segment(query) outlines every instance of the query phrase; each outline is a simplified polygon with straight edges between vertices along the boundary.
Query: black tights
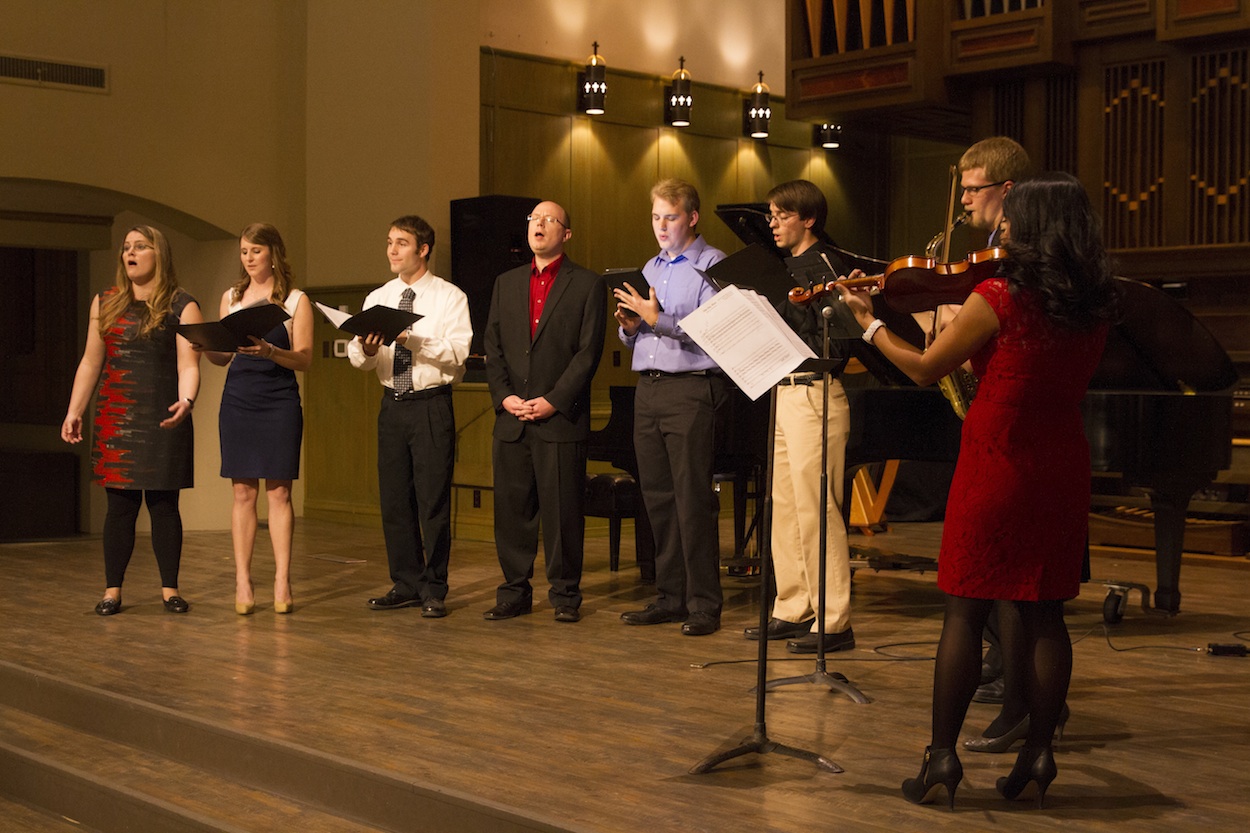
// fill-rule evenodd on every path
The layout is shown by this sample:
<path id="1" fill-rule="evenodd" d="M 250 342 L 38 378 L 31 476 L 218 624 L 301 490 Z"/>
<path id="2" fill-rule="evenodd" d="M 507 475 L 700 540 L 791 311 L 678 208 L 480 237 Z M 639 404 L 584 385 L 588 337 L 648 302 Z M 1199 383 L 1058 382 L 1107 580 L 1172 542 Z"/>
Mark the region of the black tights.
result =
<path id="1" fill-rule="evenodd" d="M 1018 680 L 1031 717 L 1027 745 L 1049 747 L 1066 698 L 1072 667 L 1071 643 L 1063 617 L 1063 601 L 1020 602 L 998 602 L 999 629 L 1007 680 Z M 981 661 L 982 631 L 995 602 L 947 595 L 945 616 L 935 666 L 932 714 L 932 748 L 951 748 L 955 746 L 971 699 L 979 683 Z"/>
<path id="2" fill-rule="evenodd" d="M 103 540 L 106 580 L 106 587 L 121 587 L 134 548 L 136 521 L 145 496 L 151 523 L 152 544 L 160 572 L 162 587 L 177 588 L 183 532 L 179 508 L 179 491 L 129 490 L 108 488 Z"/>

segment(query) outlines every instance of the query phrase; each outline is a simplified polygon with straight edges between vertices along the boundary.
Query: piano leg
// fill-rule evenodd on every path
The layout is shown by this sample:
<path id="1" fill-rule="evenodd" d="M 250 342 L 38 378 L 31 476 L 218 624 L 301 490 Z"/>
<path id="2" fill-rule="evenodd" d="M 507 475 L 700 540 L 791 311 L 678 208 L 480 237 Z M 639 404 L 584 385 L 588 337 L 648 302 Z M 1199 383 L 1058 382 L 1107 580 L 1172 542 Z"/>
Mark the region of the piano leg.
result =
<path id="1" fill-rule="evenodd" d="M 1152 484 L 1149 493 L 1154 516 L 1157 580 L 1154 596 L 1154 612 L 1166 615 L 1176 615 L 1180 609 L 1179 578 L 1184 539 L 1186 511 L 1192 496 L 1196 491 L 1212 481 L 1213 475 L 1188 478 L 1170 479 Z"/>

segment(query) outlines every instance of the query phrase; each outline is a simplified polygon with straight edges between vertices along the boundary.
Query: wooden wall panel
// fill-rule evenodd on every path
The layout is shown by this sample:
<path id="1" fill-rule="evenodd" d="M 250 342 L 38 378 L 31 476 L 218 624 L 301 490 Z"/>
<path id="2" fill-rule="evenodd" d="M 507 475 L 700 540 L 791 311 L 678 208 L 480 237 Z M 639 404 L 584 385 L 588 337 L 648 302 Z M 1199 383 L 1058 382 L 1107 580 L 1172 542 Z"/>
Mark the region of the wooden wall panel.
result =
<path id="1" fill-rule="evenodd" d="M 1103 130 L 1106 166 L 1104 180 L 1104 234 L 1108 248 L 1135 248 L 1163 246 L 1164 172 L 1164 135 L 1166 64 L 1162 59 L 1107 66 L 1104 71 L 1104 101 Z"/>
<path id="2" fill-rule="evenodd" d="M 348 335 L 330 325 L 319 312 L 314 317 L 313 361 L 309 371 L 304 375 L 302 392 L 307 430 L 303 443 L 305 492 L 304 513 L 305 517 L 361 524 L 379 523 L 380 513 L 378 506 L 376 423 L 382 391 L 374 371 L 364 372 L 352 367 L 345 354 Z M 374 286 L 308 287 L 309 296 L 332 307 L 343 305 L 351 312 L 358 312 L 366 295 Z"/>
<path id="3" fill-rule="evenodd" d="M 482 145 L 483 156 L 489 156 L 493 179 L 488 183 L 483 183 L 482 194 L 530 194 L 568 205 L 572 194 L 573 149 L 571 116 L 531 112 L 509 108 L 483 109 L 483 122 L 490 120 L 496 139 Z"/>
<path id="4" fill-rule="evenodd" d="M 647 129 L 604 122 L 590 122 L 585 129 L 574 131 L 585 143 L 587 168 L 576 187 L 585 197 L 580 200 L 574 237 L 584 232 L 590 237 L 583 245 L 589 265 L 598 270 L 638 265 L 655 252 L 656 244 L 651 230 L 649 191 L 659 177 L 658 127 Z"/>
<path id="5" fill-rule="evenodd" d="M 1250 242 L 1250 50 L 1242 48 L 1194 55 L 1191 59 L 1189 126 L 1193 141 L 1190 150 L 1190 171 L 1187 186 L 1189 216 L 1188 243 L 1198 245 Z"/>

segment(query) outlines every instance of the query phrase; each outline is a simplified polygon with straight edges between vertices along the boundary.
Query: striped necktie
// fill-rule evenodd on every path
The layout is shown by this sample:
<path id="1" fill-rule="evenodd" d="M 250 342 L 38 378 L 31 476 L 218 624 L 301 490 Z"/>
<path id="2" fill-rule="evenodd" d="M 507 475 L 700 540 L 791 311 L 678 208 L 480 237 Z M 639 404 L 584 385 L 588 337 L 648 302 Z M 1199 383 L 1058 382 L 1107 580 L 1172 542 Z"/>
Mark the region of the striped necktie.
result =
<path id="1" fill-rule="evenodd" d="M 404 394 L 412 389 L 412 365 L 411 352 L 404 346 L 396 344 L 394 349 L 393 372 L 393 388 L 396 394 Z M 402 294 L 399 306 L 399 310 L 412 312 L 415 295 L 414 289 L 406 288 Z"/>

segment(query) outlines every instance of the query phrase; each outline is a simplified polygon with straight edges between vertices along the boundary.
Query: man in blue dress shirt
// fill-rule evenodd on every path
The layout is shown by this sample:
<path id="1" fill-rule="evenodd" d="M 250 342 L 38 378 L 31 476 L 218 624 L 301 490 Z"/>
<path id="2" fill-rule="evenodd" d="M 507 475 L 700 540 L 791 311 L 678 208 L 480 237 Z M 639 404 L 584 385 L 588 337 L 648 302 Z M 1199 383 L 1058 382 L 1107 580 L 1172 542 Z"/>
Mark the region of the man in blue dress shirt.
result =
<path id="1" fill-rule="evenodd" d="M 729 398 L 728 382 L 713 360 L 683 332 L 678 322 L 716 293 L 700 273 L 726 256 L 708 244 L 698 235 L 699 196 L 692 184 L 676 179 L 665 179 L 652 187 L 652 226 L 661 250 L 642 270 L 651 288 L 645 299 L 631 286 L 615 290 L 620 339 L 633 350 L 632 368 L 640 374 L 636 392 L 634 440 L 643 497 L 656 542 L 656 600 L 643 610 L 626 612 L 621 619 L 635 626 L 683 621 L 682 633 L 691 636 L 713 634 L 719 627 L 723 599 L 719 574 L 718 507 L 712 484 L 717 421 Z"/>

